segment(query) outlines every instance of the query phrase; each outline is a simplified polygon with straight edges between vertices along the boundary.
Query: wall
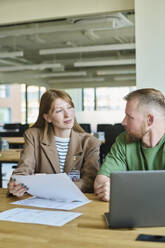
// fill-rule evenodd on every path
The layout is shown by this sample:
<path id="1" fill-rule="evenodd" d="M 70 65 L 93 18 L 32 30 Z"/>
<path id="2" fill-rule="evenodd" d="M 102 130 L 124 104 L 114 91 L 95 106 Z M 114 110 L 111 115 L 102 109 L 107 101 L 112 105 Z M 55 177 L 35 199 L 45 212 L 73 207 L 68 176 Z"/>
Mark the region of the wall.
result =
<path id="1" fill-rule="evenodd" d="M 165 0 L 150 1 L 152 0 L 135 0 L 135 10 L 136 16 L 135 14 L 136 26 L 136 62 L 137 88 L 153 87 L 161 90 L 165 95 L 165 65 L 164 61 L 165 57 L 165 30 L 164 26 L 165 22 L 165 17 L 164 13 L 165 9 Z"/>
<path id="2" fill-rule="evenodd" d="M 88 112 L 88 111 L 83 112 L 83 111 L 76 112 L 77 119 L 79 123 L 90 123 L 91 125 L 92 132 L 96 132 L 97 124 L 111 124 L 118 123 L 122 121 L 124 117 L 124 111 L 116 111 L 110 110 L 112 111 L 92 111 Z"/>

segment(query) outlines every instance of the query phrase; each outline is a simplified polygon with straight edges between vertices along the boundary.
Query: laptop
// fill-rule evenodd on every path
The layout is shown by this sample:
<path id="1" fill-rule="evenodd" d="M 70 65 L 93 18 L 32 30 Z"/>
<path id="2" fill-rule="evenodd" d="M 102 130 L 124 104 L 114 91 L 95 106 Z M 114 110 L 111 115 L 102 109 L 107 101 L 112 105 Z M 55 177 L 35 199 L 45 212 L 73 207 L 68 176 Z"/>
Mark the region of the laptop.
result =
<path id="1" fill-rule="evenodd" d="M 107 223 L 110 228 L 125 228 L 144 227 L 165 226 L 165 171 L 155 170 L 157 171 L 137 171 L 115 172 L 111 173 L 110 198 L 109 213 L 105 213 L 104 215 Z"/>

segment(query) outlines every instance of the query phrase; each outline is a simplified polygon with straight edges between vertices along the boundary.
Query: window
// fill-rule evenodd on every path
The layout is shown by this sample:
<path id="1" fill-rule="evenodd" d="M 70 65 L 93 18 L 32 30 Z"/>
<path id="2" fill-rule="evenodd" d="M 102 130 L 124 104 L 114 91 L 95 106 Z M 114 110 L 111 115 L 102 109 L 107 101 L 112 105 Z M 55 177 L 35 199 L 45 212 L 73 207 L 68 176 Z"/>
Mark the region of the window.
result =
<path id="1" fill-rule="evenodd" d="M 40 97 L 41 99 L 41 97 L 46 90 L 46 88 L 44 87 L 40 87 L 39 91 Z"/>
<path id="2" fill-rule="evenodd" d="M 27 86 L 24 84 L 13 84 L 11 85 L 0 85 L 0 123 L 9 122 L 31 123 L 36 121 L 38 115 L 39 103 L 41 96 L 45 91 L 46 89 L 45 87 L 33 86 Z"/>
<path id="3" fill-rule="evenodd" d="M 0 109 L 0 122 L 1 124 L 6 123 L 12 122 L 11 121 L 11 112 L 10 108 L 2 107 Z"/>
<path id="4" fill-rule="evenodd" d="M 82 98 L 83 104 L 83 111 L 91 111 L 95 110 L 98 111 L 117 110 L 124 110 L 125 104 L 125 100 L 124 102 L 123 97 L 133 90 L 135 90 L 135 87 L 103 87 L 101 88 L 89 88 L 83 89 L 83 95 L 82 93 L 83 99 Z"/>
<path id="5" fill-rule="evenodd" d="M 28 86 L 27 90 L 28 106 L 28 123 L 34 123 L 36 120 L 38 115 L 39 105 L 39 94 L 38 87 L 36 86 Z"/>
<path id="6" fill-rule="evenodd" d="M 0 98 L 6 98 L 10 96 L 10 86 L 8 85 L 0 85 Z"/>
<path id="7" fill-rule="evenodd" d="M 123 98 L 125 96 L 131 91 L 134 90 L 130 87 L 111 87 L 107 88 L 97 88 L 96 91 L 96 110 L 100 111 L 115 110 L 124 110 L 125 106 L 125 102 Z"/>
<path id="8" fill-rule="evenodd" d="M 31 86 L 27 86 L 27 113 L 26 112 L 26 85 L 21 85 L 22 99 L 21 103 L 21 107 L 22 123 L 26 123 L 26 121 L 29 123 L 34 123 L 37 119 L 39 109 L 39 105 L 40 99 L 42 95 L 45 91 L 46 89 L 45 87 Z M 27 114 L 27 116 L 25 115 Z"/>
<path id="9" fill-rule="evenodd" d="M 93 88 L 85 88 L 87 89 L 82 89 L 83 93 L 83 110 L 86 111 L 93 111 L 95 108 L 95 89 Z"/>

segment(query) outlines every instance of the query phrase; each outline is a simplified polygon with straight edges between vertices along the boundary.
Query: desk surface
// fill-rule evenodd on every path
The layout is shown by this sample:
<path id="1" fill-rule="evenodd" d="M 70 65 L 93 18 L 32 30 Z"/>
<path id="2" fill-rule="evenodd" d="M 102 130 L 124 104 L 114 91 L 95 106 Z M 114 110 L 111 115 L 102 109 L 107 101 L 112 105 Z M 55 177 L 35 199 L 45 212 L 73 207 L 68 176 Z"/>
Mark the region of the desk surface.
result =
<path id="1" fill-rule="evenodd" d="M 127 248 L 146 247 L 151 248 L 155 248 L 164 247 L 164 243 L 147 242 L 135 241 L 138 234 L 142 233 L 149 234 L 153 234 L 164 235 L 165 231 L 165 227 L 157 228 L 146 228 L 124 229 L 111 230 L 107 228 L 103 215 L 108 209 L 108 203 L 104 202 L 98 201 L 93 194 L 87 194 L 87 197 L 93 201 L 88 204 L 71 211 L 84 213 L 83 215 L 61 227 L 54 227 L 45 225 L 33 224 L 29 224 L 10 222 L 0 221 L 0 241 L 1 247 L 10 248 L 16 248 L 20 247 L 27 248 L 53 248 L 51 247 L 60 248 L 75 248 L 79 247 L 92 248 L 98 248 L 102 247 L 105 248 L 109 247 L 114 248 L 120 248 L 122 247 Z M 6 189 L 0 189 L 0 200 L 1 198 L 0 211 L 7 210 L 16 207 L 21 207 L 19 206 L 10 204 L 11 202 L 16 200 L 18 198 L 6 198 Z"/>
<path id="2" fill-rule="evenodd" d="M 3 162 L 8 162 L 6 163 L 14 162 L 18 162 L 20 158 L 20 154 L 22 149 L 8 149 L 10 150 L 2 151 L 0 149 L 0 163 Z"/>

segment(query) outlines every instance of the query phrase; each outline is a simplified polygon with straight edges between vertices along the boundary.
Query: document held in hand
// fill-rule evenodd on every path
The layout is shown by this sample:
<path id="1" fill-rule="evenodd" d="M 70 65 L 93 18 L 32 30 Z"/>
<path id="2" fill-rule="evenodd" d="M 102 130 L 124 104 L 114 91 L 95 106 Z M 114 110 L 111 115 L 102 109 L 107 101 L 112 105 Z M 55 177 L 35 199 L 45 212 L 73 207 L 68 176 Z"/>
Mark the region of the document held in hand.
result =
<path id="1" fill-rule="evenodd" d="M 30 203 L 30 199 L 23 200 L 15 202 L 15 204 L 19 203 L 23 205 L 31 205 L 32 204 L 39 207 L 45 207 L 45 208 L 50 206 L 50 208 L 63 209 L 69 210 L 87 203 L 90 202 L 88 199 L 80 190 L 71 180 L 66 174 L 67 173 L 61 173 L 59 174 L 36 174 L 27 176 L 17 175 L 13 175 L 13 177 L 16 181 L 17 184 L 24 184 L 27 188 L 28 186 L 28 193 L 38 198 L 38 201 L 31 200 L 31 204 Z M 58 202 L 58 206 L 53 204 L 51 204 L 56 202 Z M 45 202 L 41 200 L 46 198 L 45 204 L 43 203 Z M 60 206 L 59 207 L 59 202 L 61 202 Z M 48 200 L 52 201 L 48 203 Z M 35 205 L 35 201 L 36 203 L 38 205 Z M 39 204 L 39 200 L 40 198 L 40 202 Z M 69 204 L 72 203 L 74 204 Z"/>

